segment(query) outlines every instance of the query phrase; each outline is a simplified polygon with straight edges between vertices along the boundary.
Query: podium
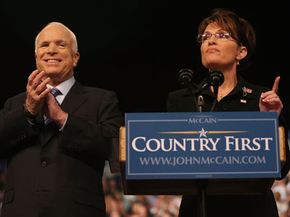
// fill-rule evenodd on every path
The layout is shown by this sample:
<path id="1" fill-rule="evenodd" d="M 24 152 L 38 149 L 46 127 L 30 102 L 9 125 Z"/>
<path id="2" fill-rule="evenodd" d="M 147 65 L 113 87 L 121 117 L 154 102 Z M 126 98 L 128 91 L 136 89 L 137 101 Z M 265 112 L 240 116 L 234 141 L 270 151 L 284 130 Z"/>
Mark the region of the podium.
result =
<path id="1" fill-rule="evenodd" d="M 228 144 L 226 152 L 229 151 L 229 147 L 235 147 L 235 151 L 243 152 L 246 147 L 250 149 L 251 143 L 247 141 L 252 141 L 254 145 L 251 151 L 255 154 L 259 152 L 258 147 L 258 141 L 265 141 L 265 161 L 271 161 L 266 158 L 272 155 L 276 155 L 278 162 L 273 171 L 278 171 L 286 160 L 285 145 L 285 135 L 284 128 L 278 126 L 277 118 L 274 113 L 269 116 L 265 113 L 255 112 L 244 112 L 247 116 L 243 120 L 248 118 L 251 124 L 251 129 L 247 130 L 233 129 L 231 123 L 224 125 L 217 123 L 203 123 L 210 120 L 206 117 L 214 118 L 216 114 L 212 112 L 209 114 L 203 114 L 200 122 L 194 122 L 195 117 L 200 118 L 201 113 L 181 114 L 184 115 L 180 119 L 179 114 L 162 113 L 144 114 L 144 118 L 139 118 L 138 114 L 136 116 L 141 125 L 136 126 L 137 133 L 135 134 L 142 136 L 152 129 L 156 127 L 160 135 L 171 134 L 170 138 L 182 134 L 187 135 L 190 131 L 191 141 L 198 141 L 201 135 L 206 137 L 203 141 L 209 140 L 213 145 L 216 144 L 215 149 L 215 155 L 221 145 L 218 142 L 222 143 L 220 139 L 213 140 L 210 135 L 204 135 L 205 131 L 215 125 L 215 128 L 222 129 L 221 131 L 213 130 L 206 132 L 216 134 L 220 133 L 220 136 L 226 137 Z M 121 172 L 122 183 L 124 194 L 145 195 L 183 195 L 187 194 L 196 195 L 200 194 L 201 190 L 207 195 L 211 195 L 256 194 L 262 194 L 269 191 L 274 181 L 279 175 L 265 172 L 267 169 L 261 173 L 257 172 L 242 173 L 233 177 L 222 174 L 215 177 L 215 171 L 212 176 L 206 176 L 186 175 L 183 177 L 175 171 L 169 176 L 156 175 L 153 170 L 151 177 L 146 175 L 139 177 L 128 178 L 128 167 L 128 150 L 130 141 L 126 137 L 131 136 L 134 130 L 130 129 L 130 135 L 128 131 L 129 127 L 135 127 L 136 122 L 133 114 L 133 121 L 129 122 L 134 124 L 130 125 L 126 118 L 126 126 L 120 127 L 119 140 L 119 160 Z M 252 140 L 246 138 L 242 139 L 230 137 L 233 134 L 241 134 L 254 131 L 260 133 L 259 128 L 262 131 L 272 130 L 272 126 L 274 130 L 273 135 L 278 138 L 259 139 L 255 136 Z M 182 125 L 177 124 L 176 129 L 173 125 L 172 120 L 178 120 L 185 120 L 187 123 L 191 121 L 190 129 L 188 132 Z M 160 115 L 165 117 L 161 122 L 171 126 L 163 130 L 155 123 L 147 124 L 150 122 L 157 120 Z M 261 121 L 270 120 L 270 128 L 262 128 L 255 123 Z M 240 112 L 236 114 L 232 112 L 229 117 L 224 118 L 231 121 L 244 114 Z M 243 146 L 237 148 L 233 141 L 242 140 Z M 205 142 L 203 142 L 203 154 L 207 152 Z M 278 149 L 269 154 L 269 147 Z M 224 114 L 218 113 L 223 116 L 216 119 L 222 122 Z M 269 165 L 271 169 L 275 162 L 275 160 Z M 247 123 L 242 123 L 242 127 L 247 127 Z M 146 151 L 140 146 L 138 151 Z M 262 122 L 263 127 L 269 123 Z M 199 132 L 195 128 L 203 128 Z M 197 174 L 204 174 L 200 170 Z M 132 167 L 136 166 L 133 160 Z M 146 169 L 151 170 L 149 165 Z M 202 165 L 198 165 L 200 166 L 202 171 Z M 146 170 L 145 174 L 149 174 Z M 230 167 L 229 171 L 233 170 Z M 269 142 L 272 141 L 274 145 Z M 238 120 L 238 123 L 242 122 Z M 232 122 L 236 125 L 236 122 Z"/>

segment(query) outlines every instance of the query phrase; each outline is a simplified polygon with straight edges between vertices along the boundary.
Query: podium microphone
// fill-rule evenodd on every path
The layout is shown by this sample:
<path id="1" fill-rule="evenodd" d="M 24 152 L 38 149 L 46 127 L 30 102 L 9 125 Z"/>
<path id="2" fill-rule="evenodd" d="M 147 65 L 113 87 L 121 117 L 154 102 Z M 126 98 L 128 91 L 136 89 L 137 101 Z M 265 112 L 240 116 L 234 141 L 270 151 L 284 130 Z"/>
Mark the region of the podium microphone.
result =
<path id="1" fill-rule="evenodd" d="M 178 72 L 178 81 L 180 85 L 181 83 L 181 85 L 189 88 L 190 90 L 192 87 L 192 83 L 193 71 L 190 69 L 186 68 L 184 69 L 180 69 Z"/>
<path id="2" fill-rule="evenodd" d="M 216 105 L 218 98 L 217 100 L 218 96 L 218 88 L 224 81 L 224 74 L 223 76 L 222 72 L 218 71 L 211 71 L 209 74 L 208 81 L 209 85 L 212 85 L 213 87 L 215 98 L 214 102 L 210 111 L 213 111 Z"/>
<path id="3" fill-rule="evenodd" d="M 213 71 L 209 73 L 209 79 L 208 77 L 209 81 L 208 79 L 209 84 L 213 86 L 214 90 L 214 93 L 217 98 L 218 92 L 218 88 L 224 81 L 224 77 L 222 73 L 223 72 L 217 71 Z"/>
<path id="4" fill-rule="evenodd" d="M 185 69 L 180 69 L 178 73 L 178 80 L 181 85 L 186 87 L 191 90 L 192 93 L 194 97 L 194 101 L 196 106 L 196 110 L 200 112 L 202 112 L 202 111 L 204 104 L 204 99 L 201 93 L 202 91 L 202 89 L 197 85 L 193 82 L 193 74 L 194 74 L 192 70 L 187 68 L 183 68 Z M 194 92 L 193 93 L 193 89 L 194 88 L 198 91 Z"/>

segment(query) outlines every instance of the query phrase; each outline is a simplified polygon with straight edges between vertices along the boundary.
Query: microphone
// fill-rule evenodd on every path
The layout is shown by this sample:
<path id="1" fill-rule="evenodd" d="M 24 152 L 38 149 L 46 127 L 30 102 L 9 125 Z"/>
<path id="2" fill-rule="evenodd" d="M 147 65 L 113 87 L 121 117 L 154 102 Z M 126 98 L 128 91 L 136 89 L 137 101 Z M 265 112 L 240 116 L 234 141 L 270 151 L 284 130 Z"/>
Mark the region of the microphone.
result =
<path id="1" fill-rule="evenodd" d="M 202 89 L 197 85 L 193 82 L 193 74 L 194 74 L 192 70 L 187 68 L 183 68 L 185 69 L 180 69 L 178 72 L 178 80 L 181 85 L 186 87 L 191 90 L 191 94 L 192 93 L 196 108 L 197 111 L 202 112 L 202 109 L 204 105 L 204 99 L 201 93 L 202 91 Z M 193 89 L 194 87 L 196 90 L 195 92 Z"/>
<path id="2" fill-rule="evenodd" d="M 208 79 L 208 83 L 213 86 L 214 93 L 215 97 L 215 100 L 210 111 L 213 111 L 216 105 L 218 98 L 217 100 L 218 96 L 218 88 L 224 81 L 224 74 L 223 76 L 222 72 L 218 71 L 211 71 L 209 74 Z"/>
<path id="3" fill-rule="evenodd" d="M 213 86 L 213 87 L 217 86 L 217 87 L 221 85 L 224 81 L 224 77 L 222 73 L 223 72 L 217 71 L 213 71 L 209 73 L 209 84 Z"/>
<path id="4" fill-rule="evenodd" d="M 208 80 L 209 84 L 213 86 L 215 96 L 217 97 L 218 93 L 218 88 L 224 81 L 224 77 L 222 73 L 223 72 L 217 71 L 211 71 L 209 74 Z"/>
<path id="5" fill-rule="evenodd" d="M 193 71 L 191 69 L 185 68 L 184 69 L 180 69 L 178 72 L 178 80 L 179 84 L 181 84 L 183 86 L 190 88 L 192 87 L 192 83 Z"/>

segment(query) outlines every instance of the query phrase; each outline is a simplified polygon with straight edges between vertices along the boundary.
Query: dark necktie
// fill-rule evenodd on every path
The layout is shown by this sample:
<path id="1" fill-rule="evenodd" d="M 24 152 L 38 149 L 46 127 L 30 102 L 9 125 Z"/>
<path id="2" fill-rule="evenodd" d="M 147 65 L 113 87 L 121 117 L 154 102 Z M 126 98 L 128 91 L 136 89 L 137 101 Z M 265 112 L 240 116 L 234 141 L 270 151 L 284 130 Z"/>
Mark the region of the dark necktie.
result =
<path id="1" fill-rule="evenodd" d="M 58 95 L 62 95 L 62 92 L 58 89 L 54 87 L 54 88 L 51 89 L 51 94 L 56 98 Z"/>
<path id="2" fill-rule="evenodd" d="M 62 95 L 62 92 L 58 89 L 54 87 L 53 87 L 50 92 L 55 98 L 58 104 L 59 104 L 59 103 L 56 98 L 58 95 Z M 44 120 L 46 126 L 48 124 L 52 121 L 50 119 L 45 116 L 44 115 Z"/>

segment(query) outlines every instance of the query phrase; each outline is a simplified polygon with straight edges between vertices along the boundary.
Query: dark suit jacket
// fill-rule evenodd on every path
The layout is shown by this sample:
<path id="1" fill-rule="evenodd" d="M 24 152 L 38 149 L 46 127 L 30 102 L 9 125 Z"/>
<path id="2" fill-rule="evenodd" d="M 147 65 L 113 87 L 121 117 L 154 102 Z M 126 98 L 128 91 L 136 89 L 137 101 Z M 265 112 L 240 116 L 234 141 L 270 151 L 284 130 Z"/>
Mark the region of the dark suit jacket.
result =
<path id="1" fill-rule="evenodd" d="M 1 217 L 100 217 L 105 216 L 105 206 L 102 185 L 102 179 L 104 163 L 109 156 L 112 138 L 118 137 L 118 131 L 123 119 L 118 107 L 118 101 L 115 93 L 107 90 L 83 86 L 76 82 L 65 98 L 61 106 L 69 115 L 63 131 L 60 132 L 54 122 L 44 127 L 42 115 L 36 118 L 37 124 L 33 126 L 28 123 L 23 107 L 25 99 L 25 92 L 7 100 L 0 114 L 0 158 L 8 158 L 8 165 L 4 198 Z"/>
<path id="2" fill-rule="evenodd" d="M 264 194 L 254 195 L 208 195 L 206 198 L 205 208 L 207 213 L 207 217 L 219 216 L 226 217 L 278 217 L 278 213 L 275 200 L 272 191 L 270 190 Z M 217 103 L 213 110 L 214 112 L 245 111 L 259 111 L 259 98 L 261 93 L 267 90 L 266 88 L 254 85 L 244 81 L 240 76 L 239 78 L 239 82 L 232 92 Z M 209 112 L 213 107 L 214 101 L 214 97 L 208 88 L 200 91 L 196 89 L 191 90 L 183 89 L 169 93 L 167 101 L 167 110 L 170 112 L 187 112 L 198 111 L 196 96 L 201 93 L 204 99 L 204 103 L 202 111 Z M 199 197 L 192 195 L 184 195 L 181 204 L 179 214 L 180 217 L 195 217 L 199 216 L 200 202 Z M 283 179 L 288 173 L 290 164 L 289 159 L 289 151 L 288 146 L 286 148 L 287 158 L 286 162 L 281 171 L 282 177 Z M 201 82 L 200 87 L 204 86 Z"/>

